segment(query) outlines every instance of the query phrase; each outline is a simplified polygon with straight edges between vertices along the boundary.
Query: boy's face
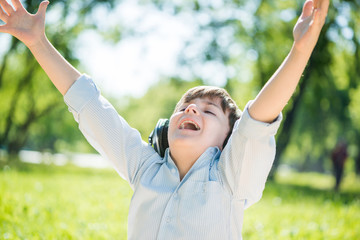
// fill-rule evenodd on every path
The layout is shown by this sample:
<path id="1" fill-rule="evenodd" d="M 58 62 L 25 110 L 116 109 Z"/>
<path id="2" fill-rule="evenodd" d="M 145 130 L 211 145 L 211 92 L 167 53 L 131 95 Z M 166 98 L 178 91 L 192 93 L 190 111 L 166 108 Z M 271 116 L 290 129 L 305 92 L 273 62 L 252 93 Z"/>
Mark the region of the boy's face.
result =
<path id="1" fill-rule="evenodd" d="M 221 107 L 220 99 L 216 98 L 212 99 L 208 98 L 196 98 L 189 102 L 181 105 L 178 109 L 171 117 L 169 127 L 168 136 L 170 151 L 175 148 L 179 148 L 185 150 L 193 150 L 202 153 L 209 147 L 213 147 L 217 146 L 221 150 L 226 137 L 230 129 L 229 125 L 228 114 L 229 116 L 228 110 L 224 113 Z"/>

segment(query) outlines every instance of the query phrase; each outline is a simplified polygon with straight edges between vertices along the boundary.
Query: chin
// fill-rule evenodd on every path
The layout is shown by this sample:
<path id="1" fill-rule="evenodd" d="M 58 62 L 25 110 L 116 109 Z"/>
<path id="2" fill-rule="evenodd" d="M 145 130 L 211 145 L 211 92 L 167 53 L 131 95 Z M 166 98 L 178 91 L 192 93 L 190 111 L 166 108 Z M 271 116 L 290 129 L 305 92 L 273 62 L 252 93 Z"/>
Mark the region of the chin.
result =
<path id="1" fill-rule="evenodd" d="M 201 141 L 184 141 L 178 140 L 180 141 L 175 141 L 171 144 L 169 145 L 171 149 L 176 148 L 186 149 L 188 150 L 193 149 L 194 152 L 199 152 L 203 153 L 204 152 L 210 147 L 217 147 L 221 149 L 218 145 L 214 144 L 201 144 Z"/>

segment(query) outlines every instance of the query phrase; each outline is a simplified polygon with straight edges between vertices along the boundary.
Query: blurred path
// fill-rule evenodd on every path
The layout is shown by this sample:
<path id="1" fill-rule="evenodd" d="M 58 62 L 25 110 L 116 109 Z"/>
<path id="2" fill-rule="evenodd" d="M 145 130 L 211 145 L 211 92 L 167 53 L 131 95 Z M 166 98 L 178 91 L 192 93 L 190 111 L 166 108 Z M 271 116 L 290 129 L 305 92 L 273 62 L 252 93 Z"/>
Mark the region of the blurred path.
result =
<path id="1" fill-rule="evenodd" d="M 60 165 L 64 165 L 70 163 L 80 167 L 101 168 L 112 168 L 109 162 L 101 157 L 99 154 L 87 154 L 77 153 L 61 154 L 59 153 L 55 154 L 47 153 L 43 153 L 35 151 L 26 150 L 22 150 L 19 154 L 20 160 L 23 162 L 39 164 L 40 163 Z"/>

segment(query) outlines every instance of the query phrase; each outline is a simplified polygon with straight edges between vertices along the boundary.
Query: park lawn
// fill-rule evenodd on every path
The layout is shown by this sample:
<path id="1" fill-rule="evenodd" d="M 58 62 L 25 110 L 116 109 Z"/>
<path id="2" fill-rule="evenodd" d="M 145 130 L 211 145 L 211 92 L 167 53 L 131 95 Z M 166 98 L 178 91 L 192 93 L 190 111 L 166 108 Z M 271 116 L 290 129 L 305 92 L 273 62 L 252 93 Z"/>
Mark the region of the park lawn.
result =
<path id="1" fill-rule="evenodd" d="M 69 166 L 62 167 L 27 164 L 16 170 L 7 169 L 0 172 L 0 239 L 126 239 L 127 217 L 132 191 L 126 182 L 113 170 L 86 169 Z"/>
<path id="2" fill-rule="evenodd" d="M 277 176 L 276 181 L 267 183 L 263 196 L 260 202 L 251 207 L 245 211 L 243 234 L 244 239 L 266 239 L 287 240 L 291 239 L 332 240 L 360 240 L 360 179 L 356 178 L 354 174 L 350 174 L 344 179 L 341 191 L 337 193 L 332 190 L 334 182 L 332 176 L 314 173 L 292 173 L 286 176 Z"/>
<path id="3" fill-rule="evenodd" d="M 16 167 L 3 167 L 0 171 L 0 239 L 126 239 L 127 217 L 132 191 L 126 182 L 120 178 L 114 170 L 85 169 L 72 166 L 65 166 L 61 167 L 41 165 L 22 164 Z M 311 173 L 303 174 L 292 173 L 285 176 L 278 176 L 275 182 L 267 182 L 262 200 L 245 211 L 243 234 L 244 240 L 271 239 L 360 239 L 360 180 L 351 175 L 346 178 L 341 193 L 335 193 L 331 190 L 333 182 L 331 176 Z"/>

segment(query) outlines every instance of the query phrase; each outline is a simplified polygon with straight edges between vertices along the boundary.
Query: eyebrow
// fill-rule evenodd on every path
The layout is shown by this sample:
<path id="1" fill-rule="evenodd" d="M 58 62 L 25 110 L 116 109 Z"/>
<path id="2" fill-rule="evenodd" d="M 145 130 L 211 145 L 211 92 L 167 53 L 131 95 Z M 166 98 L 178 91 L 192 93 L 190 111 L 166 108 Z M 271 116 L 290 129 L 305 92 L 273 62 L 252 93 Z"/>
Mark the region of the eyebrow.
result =
<path id="1" fill-rule="evenodd" d="M 218 105 L 210 101 L 206 101 L 204 102 L 208 105 L 214 106 L 220 110 L 223 111 L 221 107 Z"/>

